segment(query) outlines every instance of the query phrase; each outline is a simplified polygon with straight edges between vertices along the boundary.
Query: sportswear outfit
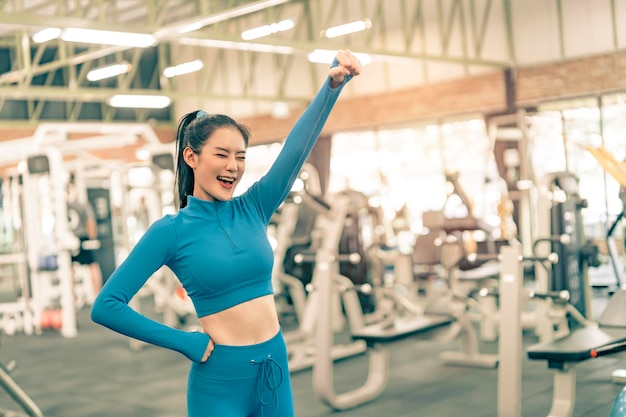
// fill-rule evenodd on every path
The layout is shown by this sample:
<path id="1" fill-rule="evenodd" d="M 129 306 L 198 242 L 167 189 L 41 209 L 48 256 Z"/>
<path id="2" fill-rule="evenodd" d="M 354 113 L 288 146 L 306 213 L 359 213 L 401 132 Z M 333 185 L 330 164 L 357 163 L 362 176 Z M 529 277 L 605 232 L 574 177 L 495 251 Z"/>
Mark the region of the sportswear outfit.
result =
<path id="1" fill-rule="evenodd" d="M 268 172 L 241 195 L 226 201 L 208 201 L 188 196 L 188 204 L 175 214 L 165 216 L 152 224 L 125 260 L 109 278 L 93 304 L 91 314 L 92 320 L 124 335 L 179 352 L 192 361 L 187 388 L 188 417 L 292 417 L 294 412 L 286 346 L 281 332 L 269 340 L 255 345 L 235 346 L 217 344 L 206 363 L 201 362 L 211 336 L 201 332 L 189 332 L 167 326 L 140 314 L 127 304 L 154 273 L 164 265 L 170 268 L 179 279 L 192 301 L 198 317 L 210 315 L 255 298 L 273 293 L 272 280 L 273 252 L 267 237 L 267 227 L 272 215 L 288 194 L 299 172 L 311 151 L 343 87 L 352 76 L 348 76 L 338 88 L 331 88 L 329 78 L 291 130 L 278 157 Z"/>

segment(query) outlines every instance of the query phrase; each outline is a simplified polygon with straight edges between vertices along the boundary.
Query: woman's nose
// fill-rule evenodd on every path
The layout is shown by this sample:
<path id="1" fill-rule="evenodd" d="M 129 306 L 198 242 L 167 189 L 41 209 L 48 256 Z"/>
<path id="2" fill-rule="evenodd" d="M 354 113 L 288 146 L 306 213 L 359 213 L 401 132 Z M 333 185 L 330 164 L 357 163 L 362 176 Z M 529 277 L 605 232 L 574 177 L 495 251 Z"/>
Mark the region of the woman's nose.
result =
<path id="1" fill-rule="evenodd" d="M 228 158 L 227 163 L 226 169 L 229 171 L 237 171 L 238 167 L 238 166 L 236 158 L 232 157 L 234 158 Z"/>

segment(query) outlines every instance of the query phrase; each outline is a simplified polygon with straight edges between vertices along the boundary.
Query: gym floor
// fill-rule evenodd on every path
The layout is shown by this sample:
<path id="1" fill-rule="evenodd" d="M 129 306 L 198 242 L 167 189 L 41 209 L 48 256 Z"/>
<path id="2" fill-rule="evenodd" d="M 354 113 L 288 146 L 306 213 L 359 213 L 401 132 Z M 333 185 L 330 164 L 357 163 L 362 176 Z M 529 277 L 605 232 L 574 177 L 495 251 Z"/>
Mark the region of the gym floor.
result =
<path id="1" fill-rule="evenodd" d="M 15 359 L 17 366 L 11 375 L 39 406 L 45 417 L 184 417 L 186 380 L 188 363 L 183 356 L 163 349 L 147 346 L 139 351 L 130 350 L 128 339 L 90 322 L 88 308 L 78 312 L 79 331 L 77 338 L 65 339 L 58 332 L 49 330 L 38 336 L 29 336 L 19 333 L 10 337 L 4 336 L 0 342 L 0 362 L 6 364 Z M 397 417 L 442 417 L 462 415 L 466 417 L 497 417 L 497 371 L 441 365 L 436 356 L 443 350 L 458 350 L 458 344 L 443 345 L 429 340 L 406 339 L 389 345 L 391 355 L 390 382 L 380 398 L 349 411 L 334 412 L 318 400 L 313 391 L 310 369 L 292 374 L 297 417 L 343 416 L 348 417 L 392 416 Z M 618 355 L 583 362 L 577 366 L 577 395 L 574 417 L 601 417 L 608 416 L 614 400 L 623 387 L 610 381 L 612 371 L 626 366 Z M 552 399 L 552 375 L 544 362 L 525 359 L 523 365 L 522 417 L 538 417 L 547 415 Z M 368 360 L 363 355 L 337 362 L 335 369 L 335 385 L 337 393 L 352 389 L 364 382 Z M 0 410 L 20 410 L 11 398 L 0 388 Z M 485 353 L 496 353 L 498 343 L 486 343 L 481 347 Z M 528 335 L 523 339 L 526 346 L 536 342 L 536 336 Z M 596 302 L 601 304 L 607 297 L 598 292 Z"/>

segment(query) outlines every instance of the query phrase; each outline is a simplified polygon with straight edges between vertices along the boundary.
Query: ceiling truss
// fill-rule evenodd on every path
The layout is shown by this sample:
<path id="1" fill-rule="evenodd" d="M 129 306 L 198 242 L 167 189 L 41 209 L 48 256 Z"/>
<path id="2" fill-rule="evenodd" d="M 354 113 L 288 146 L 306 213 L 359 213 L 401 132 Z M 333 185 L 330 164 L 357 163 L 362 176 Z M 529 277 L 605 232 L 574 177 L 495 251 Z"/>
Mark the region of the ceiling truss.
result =
<path id="1" fill-rule="evenodd" d="M 467 76 L 476 70 L 500 70 L 517 66 L 514 9 L 519 0 L 280 0 L 273 1 L 228 0 L 214 1 L 192 0 L 155 1 L 145 0 L 0 0 L 0 123 L 36 124 L 43 120 L 145 121 L 151 118 L 170 124 L 185 102 L 209 100 L 230 103 L 250 103 L 247 113 L 264 112 L 272 102 L 303 103 L 308 101 L 319 84 L 319 66 L 306 62 L 306 55 L 315 49 L 349 49 L 371 55 L 382 73 L 379 90 L 388 89 L 390 67 L 402 62 L 421 73 L 414 85 L 432 82 L 434 73 L 431 64 L 454 66 L 459 75 Z M 32 34 L 46 27 L 78 27 L 154 34 L 158 41 L 156 46 L 144 49 L 113 46 L 92 46 L 56 40 L 41 44 L 32 42 Z M 116 109 L 106 105 L 107 98 L 116 93 L 167 94 L 174 103 L 166 110 Z M 295 28 L 287 33 L 251 41 L 242 41 L 240 34 L 243 30 L 287 18 L 297 21 Z M 320 32 L 328 26 L 364 18 L 374 19 L 373 28 L 362 33 L 331 40 L 320 38 Z M 161 75 L 164 69 L 193 57 L 203 59 L 205 65 L 190 87 L 185 77 L 167 79 Z M 127 60 L 132 66 L 131 72 L 115 78 L 96 82 L 86 80 L 90 69 Z M 551 0 L 558 24 L 559 54 L 567 58 L 566 35 L 563 23 L 568 1 Z M 618 26 L 621 0 L 605 0 L 609 2 L 614 49 L 620 49 Z M 192 23 L 202 23 L 202 29 L 181 34 L 180 29 Z M 500 45 L 494 53 L 494 39 Z M 293 77 L 298 77 L 297 89 Z"/>

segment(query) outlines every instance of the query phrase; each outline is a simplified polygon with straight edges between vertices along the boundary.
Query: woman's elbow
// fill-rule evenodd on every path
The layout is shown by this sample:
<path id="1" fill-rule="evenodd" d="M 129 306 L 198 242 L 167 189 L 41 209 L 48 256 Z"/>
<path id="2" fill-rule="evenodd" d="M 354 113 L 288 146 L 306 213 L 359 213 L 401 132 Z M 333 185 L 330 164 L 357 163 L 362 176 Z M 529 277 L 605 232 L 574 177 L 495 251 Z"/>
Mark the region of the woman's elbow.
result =
<path id="1" fill-rule="evenodd" d="M 105 297 L 100 293 L 96 298 L 93 303 L 90 314 L 91 320 L 96 323 L 102 325 L 106 326 L 111 316 L 111 300 Z"/>
<path id="2" fill-rule="evenodd" d="M 95 323 L 103 325 L 102 324 L 104 323 L 106 315 L 103 307 L 101 302 L 94 302 L 91 309 L 90 316 L 91 320 Z"/>

